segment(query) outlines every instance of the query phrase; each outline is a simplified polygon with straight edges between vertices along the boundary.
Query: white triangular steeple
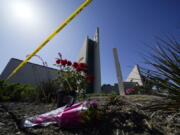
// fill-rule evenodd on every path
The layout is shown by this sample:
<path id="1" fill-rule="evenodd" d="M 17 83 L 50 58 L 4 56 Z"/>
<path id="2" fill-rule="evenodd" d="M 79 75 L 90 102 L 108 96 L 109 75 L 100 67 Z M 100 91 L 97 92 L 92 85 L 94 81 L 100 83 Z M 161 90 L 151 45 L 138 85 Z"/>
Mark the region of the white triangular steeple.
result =
<path id="1" fill-rule="evenodd" d="M 136 82 L 141 86 L 143 86 L 143 82 L 139 68 L 138 64 L 137 66 L 136 64 L 133 69 L 130 73 L 126 81 L 129 82 Z"/>

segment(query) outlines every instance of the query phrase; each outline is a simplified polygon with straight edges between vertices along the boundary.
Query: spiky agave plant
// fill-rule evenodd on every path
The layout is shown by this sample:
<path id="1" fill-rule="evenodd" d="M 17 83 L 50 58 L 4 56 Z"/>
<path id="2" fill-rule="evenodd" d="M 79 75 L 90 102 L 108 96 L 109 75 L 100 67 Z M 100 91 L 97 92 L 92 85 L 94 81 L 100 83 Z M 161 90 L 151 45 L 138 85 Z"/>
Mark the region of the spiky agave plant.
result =
<path id="1" fill-rule="evenodd" d="M 152 52 L 148 54 L 148 56 L 145 61 L 153 68 L 150 70 L 150 74 L 149 79 L 154 85 L 162 90 L 167 90 L 169 94 L 172 98 L 177 100 L 180 101 L 180 42 L 175 38 L 171 36 L 166 40 L 164 40 L 160 38 L 157 39 L 157 46 L 156 48 L 152 48 L 151 46 Z"/>

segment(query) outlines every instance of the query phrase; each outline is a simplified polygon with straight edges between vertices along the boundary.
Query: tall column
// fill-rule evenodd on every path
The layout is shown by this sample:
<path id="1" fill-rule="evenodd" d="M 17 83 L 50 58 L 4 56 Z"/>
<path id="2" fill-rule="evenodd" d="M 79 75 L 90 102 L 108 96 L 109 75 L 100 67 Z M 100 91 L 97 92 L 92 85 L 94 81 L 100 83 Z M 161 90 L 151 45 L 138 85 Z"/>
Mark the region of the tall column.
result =
<path id="1" fill-rule="evenodd" d="M 80 54 L 77 60 L 79 62 L 86 62 L 88 65 L 88 75 L 90 75 L 94 76 L 94 80 L 90 85 L 89 83 L 88 93 L 97 92 L 101 91 L 101 73 L 100 56 L 100 42 L 99 29 L 98 27 L 94 36 L 94 39 L 87 38 L 84 43 L 82 48 L 81 49 Z"/>
<path id="2" fill-rule="evenodd" d="M 124 91 L 124 87 L 122 75 L 121 69 L 119 61 L 118 56 L 117 48 L 113 48 L 113 52 L 115 63 L 116 70 L 118 83 L 119 93 L 121 95 L 125 95 Z"/>
<path id="3" fill-rule="evenodd" d="M 101 91 L 101 72 L 100 57 L 100 39 L 99 32 L 99 28 L 97 28 L 96 31 L 94 38 L 95 44 L 95 64 L 94 62 L 95 66 L 95 92 L 97 92 Z"/>

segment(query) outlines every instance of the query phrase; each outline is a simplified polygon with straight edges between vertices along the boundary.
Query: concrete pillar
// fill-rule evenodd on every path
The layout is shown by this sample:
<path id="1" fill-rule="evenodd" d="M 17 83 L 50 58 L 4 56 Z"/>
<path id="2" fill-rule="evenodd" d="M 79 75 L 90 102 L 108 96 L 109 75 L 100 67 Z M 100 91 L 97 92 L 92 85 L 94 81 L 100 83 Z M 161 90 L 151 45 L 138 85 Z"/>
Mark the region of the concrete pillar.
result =
<path id="1" fill-rule="evenodd" d="M 115 63 L 116 70 L 118 83 L 119 93 L 121 95 L 125 95 L 124 91 L 124 87 L 122 75 L 121 69 L 119 61 L 118 56 L 117 48 L 113 48 L 113 52 Z"/>
<path id="2" fill-rule="evenodd" d="M 100 39 L 99 32 L 99 28 L 97 28 L 96 31 L 94 38 L 95 44 L 96 42 L 95 49 L 95 92 L 97 92 L 101 91 L 101 71 L 100 56 Z"/>
<path id="3" fill-rule="evenodd" d="M 92 93 L 101 91 L 101 72 L 100 55 L 100 43 L 99 28 L 97 28 L 94 38 L 95 39 L 91 39 L 87 37 L 80 52 L 80 54 L 77 60 L 79 62 L 85 62 L 87 63 L 89 68 L 88 69 L 88 74 L 94 76 L 95 79 L 94 80 L 90 85 L 89 83 L 89 87 L 87 91 L 88 93 Z"/>

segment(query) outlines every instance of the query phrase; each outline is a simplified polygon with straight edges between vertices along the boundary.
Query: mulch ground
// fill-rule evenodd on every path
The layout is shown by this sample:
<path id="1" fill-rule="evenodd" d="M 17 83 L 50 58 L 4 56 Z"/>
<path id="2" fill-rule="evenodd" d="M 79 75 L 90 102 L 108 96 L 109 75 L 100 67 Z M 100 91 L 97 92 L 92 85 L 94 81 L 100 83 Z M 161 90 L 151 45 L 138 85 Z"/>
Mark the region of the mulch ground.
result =
<path id="1" fill-rule="evenodd" d="M 98 97 L 94 97 L 98 102 L 101 113 L 101 117 L 97 121 L 93 121 L 87 125 L 80 129 L 62 129 L 55 125 L 51 125 L 47 127 L 24 128 L 22 129 L 20 125 L 23 120 L 29 117 L 47 112 L 53 109 L 55 109 L 55 105 L 51 104 L 39 104 L 23 102 L 6 102 L 0 103 L 0 135 L 87 135 L 121 135 L 180 135 L 180 110 L 179 106 L 180 104 L 162 97 L 143 95 L 134 95 L 130 96 L 126 96 Z"/>

